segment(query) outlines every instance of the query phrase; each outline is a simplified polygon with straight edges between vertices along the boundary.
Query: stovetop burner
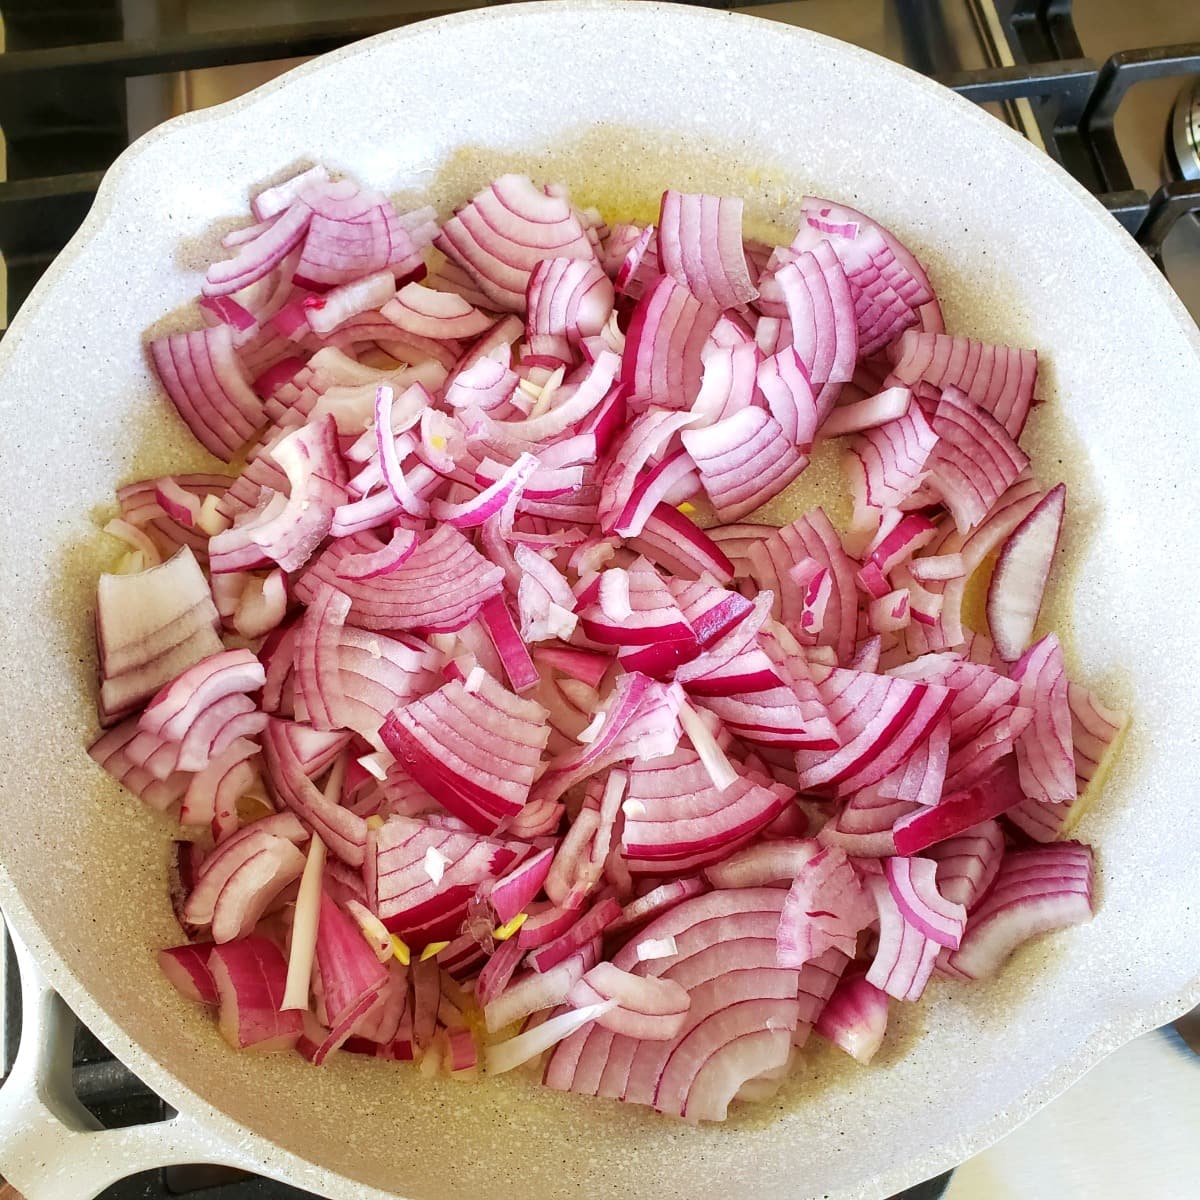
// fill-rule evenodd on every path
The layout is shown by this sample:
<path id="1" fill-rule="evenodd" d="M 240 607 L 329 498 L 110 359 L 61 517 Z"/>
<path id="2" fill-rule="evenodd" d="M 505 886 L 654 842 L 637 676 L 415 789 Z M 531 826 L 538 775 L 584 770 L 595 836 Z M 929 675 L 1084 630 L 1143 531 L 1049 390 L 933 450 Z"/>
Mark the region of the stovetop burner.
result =
<path id="1" fill-rule="evenodd" d="M 1200 181 L 1200 76 L 1183 87 L 1173 107 L 1171 123 L 1167 138 L 1167 164 L 1171 177 L 1178 180 Z"/>

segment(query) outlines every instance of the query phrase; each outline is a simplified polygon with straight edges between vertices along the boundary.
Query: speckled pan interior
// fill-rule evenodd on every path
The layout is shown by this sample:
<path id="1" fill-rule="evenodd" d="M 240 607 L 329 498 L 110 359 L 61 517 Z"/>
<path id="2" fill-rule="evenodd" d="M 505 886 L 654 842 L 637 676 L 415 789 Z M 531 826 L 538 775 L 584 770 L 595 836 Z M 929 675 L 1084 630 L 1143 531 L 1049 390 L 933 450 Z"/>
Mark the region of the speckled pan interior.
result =
<path id="1" fill-rule="evenodd" d="M 1037 1110 L 1108 1050 L 1200 1001 L 1200 825 L 1197 821 L 1196 589 L 1190 580 L 1200 522 L 1197 329 L 1132 240 L 1050 161 L 984 113 L 902 68 L 826 38 L 749 18 L 650 4 L 533 4 L 450 17 L 374 39 L 314 63 L 239 101 L 167 124 L 129 149 L 109 174 L 90 218 L 19 315 L 0 353 L 0 901 L 70 1003 L 150 1084 L 268 1172 L 327 1195 L 551 1199 L 879 1197 L 956 1163 Z M 147 329 L 187 326 L 202 268 L 256 186 L 314 158 L 406 197 L 431 196 L 443 211 L 502 167 L 560 180 L 617 216 L 645 207 L 664 185 L 744 194 L 754 221 L 788 225 L 790 204 L 808 188 L 866 209 L 894 227 L 929 266 L 953 330 L 1038 348 L 1044 356 L 1034 438 L 1037 473 L 1073 484 L 1068 554 L 1054 605 L 1069 629 L 1073 671 L 1137 714 L 1127 753 L 1082 834 L 1100 847 L 1100 907 L 1093 924 L 1029 947 L 994 986 L 963 990 L 934 982 L 924 1003 L 903 1013 L 878 1066 L 862 1070 L 817 1050 L 803 1078 L 757 1116 L 697 1130 L 612 1103 L 556 1097 L 512 1077 L 472 1088 L 349 1057 L 319 1071 L 290 1056 L 264 1059 L 228 1052 L 209 1021 L 175 996 L 156 971 L 151 950 L 177 938 L 163 887 L 169 826 L 120 792 L 83 754 L 94 729 L 91 606 L 96 575 L 115 553 L 97 527 L 118 483 L 197 459 L 153 382 L 140 348 Z"/>

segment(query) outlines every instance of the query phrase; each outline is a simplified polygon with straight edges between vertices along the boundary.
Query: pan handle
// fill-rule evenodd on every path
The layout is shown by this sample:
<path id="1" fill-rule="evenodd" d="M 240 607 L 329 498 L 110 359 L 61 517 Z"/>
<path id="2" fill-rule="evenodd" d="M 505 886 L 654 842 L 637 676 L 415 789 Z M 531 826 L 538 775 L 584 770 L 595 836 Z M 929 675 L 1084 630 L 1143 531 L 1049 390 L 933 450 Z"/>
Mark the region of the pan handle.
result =
<path id="1" fill-rule="evenodd" d="M 91 1200 L 112 1183 L 140 1171 L 182 1163 L 211 1163 L 254 1170 L 254 1163 L 236 1148 L 224 1145 L 188 1117 L 180 1115 L 158 1123 L 106 1131 L 76 1097 L 71 1081 L 75 1018 L 63 1000 L 43 978 L 28 950 L 9 928 L 20 972 L 22 1005 L 22 1031 L 15 1063 L 0 1091 L 0 1174 L 27 1200 Z"/>

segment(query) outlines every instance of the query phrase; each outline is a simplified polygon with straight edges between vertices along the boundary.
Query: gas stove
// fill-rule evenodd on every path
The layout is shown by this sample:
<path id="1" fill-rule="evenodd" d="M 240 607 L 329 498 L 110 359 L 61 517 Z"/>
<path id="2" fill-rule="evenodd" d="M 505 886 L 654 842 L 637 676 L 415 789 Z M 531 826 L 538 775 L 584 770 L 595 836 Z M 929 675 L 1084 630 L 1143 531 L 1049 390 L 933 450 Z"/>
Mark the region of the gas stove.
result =
<path id="1" fill-rule="evenodd" d="M 1200 319 L 1200 4 L 1177 0 L 807 0 L 745 5 L 702 0 L 706 7 L 729 8 L 837 36 L 932 75 L 1020 131 L 1068 169 L 1151 255 L 1194 316 Z M 0 55 L 0 129 L 5 143 L 0 188 L 0 330 L 83 219 L 107 166 L 130 141 L 170 116 L 230 99 L 308 58 L 377 32 L 445 12 L 484 6 L 485 0 L 199 0 L 0 0 L 5 52 Z M 1194 1195 L 1200 1174 L 1200 1056 L 1200 1019 L 1144 1035 L 1100 1064 L 1071 1090 L 988 1151 L 894 1200 L 1116 1200 L 1183 1200 Z M 73 1091 L 102 1128 L 117 1128 L 164 1120 L 172 1111 L 80 1025 L 73 1034 Z M 291 1200 L 309 1193 L 224 1168 L 200 1165 L 143 1172 L 108 1187 L 105 1200 L 185 1196 L 200 1200 Z M 22 1028 L 16 959 L 0 925 L 0 1077 L 11 1070 Z"/>

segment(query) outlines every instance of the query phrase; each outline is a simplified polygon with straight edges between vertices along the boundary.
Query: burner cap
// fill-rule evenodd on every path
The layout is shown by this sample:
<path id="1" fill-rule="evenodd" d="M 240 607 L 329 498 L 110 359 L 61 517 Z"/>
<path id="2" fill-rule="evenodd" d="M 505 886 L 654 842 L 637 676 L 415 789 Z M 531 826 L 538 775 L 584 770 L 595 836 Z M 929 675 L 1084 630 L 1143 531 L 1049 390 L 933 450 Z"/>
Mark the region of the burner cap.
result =
<path id="1" fill-rule="evenodd" d="M 1167 137 L 1167 161 L 1174 178 L 1193 181 L 1200 180 L 1200 76 L 1189 82 L 1183 89 L 1176 100 Z"/>

